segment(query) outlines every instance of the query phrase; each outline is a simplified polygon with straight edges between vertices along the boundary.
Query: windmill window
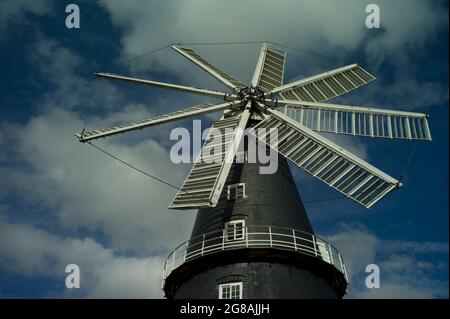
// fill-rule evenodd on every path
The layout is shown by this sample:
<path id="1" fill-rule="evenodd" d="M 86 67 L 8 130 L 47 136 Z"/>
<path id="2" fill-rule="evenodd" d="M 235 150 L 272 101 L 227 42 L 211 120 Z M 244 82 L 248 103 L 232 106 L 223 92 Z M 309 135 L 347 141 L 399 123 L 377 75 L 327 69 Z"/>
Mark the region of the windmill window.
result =
<path id="1" fill-rule="evenodd" d="M 234 200 L 241 198 L 246 198 L 245 185 L 245 183 L 240 183 L 236 184 L 228 185 L 227 192 L 227 200 L 231 201 Z"/>
<path id="2" fill-rule="evenodd" d="M 219 285 L 219 299 L 242 299 L 243 287 L 243 283 L 241 282 L 233 282 L 235 283 L 231 283 L 223 284 Z"/>
<path id="3" fill-rule="evenodd" d="M 323 260 L 329 263 L 332 263 L 330 254 L 331 252 L 327 247 L 326 243 L 321 241 L 317 240 L 316 245 Z"/>
<path id="4" fill-rule="evenodd" d="M 245 220 L 241 219 L 243 220 L 236 220 L 230 221 L 225 224 L 224 236 L 226 241 L 241 240 L 245 238 Z"/>

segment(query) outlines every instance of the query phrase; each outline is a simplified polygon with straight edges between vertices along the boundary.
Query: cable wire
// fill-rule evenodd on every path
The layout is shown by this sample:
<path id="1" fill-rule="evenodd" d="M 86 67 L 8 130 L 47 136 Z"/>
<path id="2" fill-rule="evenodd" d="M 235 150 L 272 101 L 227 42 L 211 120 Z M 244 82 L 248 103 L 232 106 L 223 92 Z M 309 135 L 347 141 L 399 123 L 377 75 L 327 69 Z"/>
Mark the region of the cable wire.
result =
<path id="1" fill-rule="evenodd" d="M 331 56 L 318 53 L 312 51 L 308 51 L 298 48 L 293 47 L 279 43 L 271 41 L 237 41 L 233 42 L 194 42 L 176 43 L 165 45 L 156 49 L 145 52 L 139 55 L 126 60 L 118 64 L 117 67 L 121 67 L 132 62 L 134 62 L 146 56 L 153 54 L 169 47 L 172 45 L 188 45 L 203 46 L 226 45 L 234 45 L 255 44 L 270 43 L 277 46 L 297 51 L 301 53 L 315 56 L 328 59 L 333 59 L 338 60 L 339 58 L 335 56 Z"/>
<path id="2" fill-rule="evenodd" d="M 149 173 L 148 173 L 132 164 L 129 163 L 121 159 L 115 155 L 96 145 L 89 141 L 85 142 L 89 144 L 92 146 L 103 153 L 114 159 L 131 168 L 155 180 L 177 190 L 180 190 L 180 188 L 168 182 Z"/>
<path id="3" fill-rule="evenodd" d="M 85 141 L 91 146 L 115 160 L 140 173 L 154 180 L 172 188 L 187 194 L 189 193 L 181 190 L 181 188 L 165 180 L 147 172 L 130 163 L 125 161 L 121 159 L 117 156 L 97 145 L 89 141 Z M 308 200 L 302 201 L 305 205 L 306 204 L 329 201 L 342 199 L 347 197 L 341 194 L 341 196 L 325 198 L 312 200 Z M 190 194 L 194 196 L 196 194 Z"/>
<path id="4" fill-rule="evenodd" d="M 403 180 L 409 167 L 415 153 L 416 149 L 416 144 L 413 144 L 413 146 L 406 162 L 403 168 L 400 176 L 398 180 L 400 182 Z"/>
<path id="5" fill-rule="evenodd" d="M 129 64 L 132 62 L 134 62 L 146 56 L 153 54 L 169 47 L 171 46 L 169 45 L 165 45 L 161 47 L 153 50 L 142 53 L 142 54 L 131 58 L 119 63 L 117 66 L 117 67 L 121 67 L 125 65 Z"/>
<path id="6" fill-rule="evenodd" d="M 267 42 L 271 42 L 269 41 L 239 41 L 237 42 L 209 42 L 211 43 L 205 42 L 196 42 L 198 43 L 193 42 L 179 43 L 175 43 L 172 45 L 194 45 L 199 46 L 218 45 L 233 45 L 252 44 L 259 44 Z"/>
<path id="7" fill-rule="evenodd" d="M 328 201 L 340 200 L 341 199 L 347 198 L 348 197 L 344 195 L 340 195 L 340 196 L 331 197 L 319 199 L 309 200 L 303 201 L 304 204 L 316 203 Z"/>
<path id="8" fill-rule="evenodd" d="M 339 60 L 339 58 L 335 56 L 330 56 L 319 53 L 304 50 L 286 45 L 275 42 L 269 41 L 268 42 L 273 44 L 277 46 L 289 49 L 300 52 L 306 54 L 328 59 Z"/>

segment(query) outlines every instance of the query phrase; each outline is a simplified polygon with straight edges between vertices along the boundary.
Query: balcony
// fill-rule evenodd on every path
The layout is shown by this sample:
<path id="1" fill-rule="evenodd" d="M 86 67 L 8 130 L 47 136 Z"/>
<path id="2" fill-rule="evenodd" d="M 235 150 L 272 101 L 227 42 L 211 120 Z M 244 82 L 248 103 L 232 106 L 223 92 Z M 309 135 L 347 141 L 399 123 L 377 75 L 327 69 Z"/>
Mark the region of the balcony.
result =
<path id="1" fill-rule="evenodd" d="M 164 265 L 163 284 L 166 278 L 176 269 L 185 263 L 204 256 L 224 251 L 253 248 L 284 250 L 290 251 L 316 258 L 330 264 L 343 274 L 348 283 L 348 279 L 346 269 L 341 254 L 332 245 L 321 239 L 313 234 L 289 228 L 273 226 L 255 225 L 250 225 L 239 230 L 231 235 L 224 230 L 213 231 L 193 238 L 177 247 L 168 257 Z"/>

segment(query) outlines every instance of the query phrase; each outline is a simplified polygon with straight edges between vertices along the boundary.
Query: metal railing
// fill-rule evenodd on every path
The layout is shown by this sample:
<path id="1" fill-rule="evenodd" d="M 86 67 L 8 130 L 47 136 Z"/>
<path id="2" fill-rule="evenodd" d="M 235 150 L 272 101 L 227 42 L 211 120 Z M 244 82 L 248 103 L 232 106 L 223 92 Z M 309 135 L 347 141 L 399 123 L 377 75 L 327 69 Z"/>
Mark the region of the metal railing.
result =
<path id="1" fill-rule="evenodd" d="M 269 248 L 296 251 L 296 252 L 318 258 L 332 265 L 343 274 L 346 280 L 348 281 L 346 269 L 341 255 L 338 250 L 324 240 L 312 234 L 302 231 L 283 227 L 259 225 L 251 225 L 242 229 L 241 231 L 228 234 L 225 229 L 211 232 L 195 237 L 183 243 L 170 253 L 164 265 L 163 282 L 169 276 L 171 272 L 184 263 L 208 254 L 211 254 L 226 250 L 249 248 Z"/>

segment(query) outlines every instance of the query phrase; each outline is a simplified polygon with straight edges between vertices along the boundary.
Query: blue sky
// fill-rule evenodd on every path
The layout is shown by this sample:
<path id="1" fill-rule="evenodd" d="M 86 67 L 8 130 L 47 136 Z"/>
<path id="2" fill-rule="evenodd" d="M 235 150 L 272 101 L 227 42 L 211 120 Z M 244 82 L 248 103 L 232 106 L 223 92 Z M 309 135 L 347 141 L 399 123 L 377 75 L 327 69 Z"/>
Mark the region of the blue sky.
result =
<path id="1" fill-rule="evenodd" d="M 162 81 L 219 89 L 225 88 L 168 48 L 125 65 L 123 61 L 171 43 L 206 42 L 271 41 L 327 56 L 321 57 L 288 49 L 285 82 L 357 62 L 377 77 L 376 81 L 334 101 L 341 103 L 415 111 L 429 113 L 433 142 L 416 142 L 416 151 L 403 181 L 405 185 L 368 211 L 348 200 L 307 203 L 306 207 L 316 233 L 329 239 L 342 253 L 351 274 L 348 298 L 448 298 L 448 1 L 378 1 L 381 11 L 381 30 L 364 28 L 365 6 L 374 1 L 281 1 L 275 8 L 273 1 L 239 2 L 240 10 L 233 9 L 238 1 L 192 1 L 181 4 L 173 1 L 75 1 L 81 10 L 81 29 L 67 29 L 64 24 L 66 3 L 62 1 L 7 1 L 0 1 L 0 90 L 2 113 L 0 123 L 0 297 L 118 297 L 161 298 L 161 266 L 170 251 L 188 238 L 195 216 L 195 212 L 174 212 L 166 209 L 175 192 L 113 161 L 88 146 L 78 143 L 73 134 L 80 131 L 86 121 L 88 129 L 106 127 L 172 111 L 211 100 L 154 89 L 109 82 L 94 78 L 93 72 L 102 70 Z M 100 141 L 99 145 L 144 169 L 177 185 L 181 185 L 190 165 L 174 165 L 169 160 L 170 130 L 181 125 L 192 128 L 192 121 L 188 120 Z M 329 136 L 387 173 L 399 178 L 413 146 L 412 142 Z M 209 60 L 244 81 L 249 81 L 257 58 L 260 44 L 192 46 Z M 336 196 L 334 191 L 292 166 L 292 171 L 304 201 Z M 66 290 L 64 268 L 69 263 L 79 263 L 82 273 L 81 289 Z M 369 290 L 364 287 L 365 265 L 377 263 L 381 270 L 381 288 Z M 218 114 L 201 118 L 205 129 Z"/>

